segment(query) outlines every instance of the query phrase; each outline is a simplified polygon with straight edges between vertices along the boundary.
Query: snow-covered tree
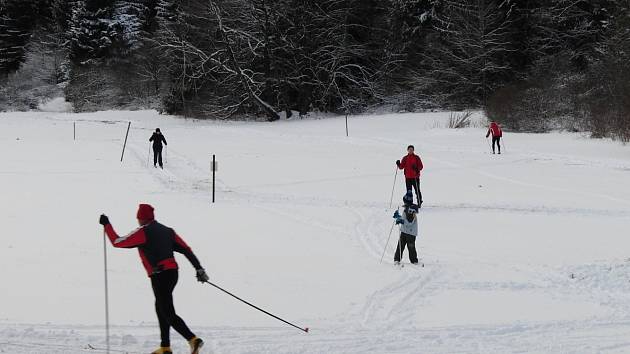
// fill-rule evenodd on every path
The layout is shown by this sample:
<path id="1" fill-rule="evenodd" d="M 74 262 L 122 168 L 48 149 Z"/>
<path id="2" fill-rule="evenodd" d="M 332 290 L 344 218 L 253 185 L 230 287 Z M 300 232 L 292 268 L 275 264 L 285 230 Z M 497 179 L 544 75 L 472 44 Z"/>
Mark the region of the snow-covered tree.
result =
<path id="1" fill-rule="evenodd" d="M 84 64 L 97 62 L 106 60 L 111 56 L 113 44 L 117 34 L 113 19 L 114 7 L 114 0 L 77 0 L 73 9 L 70 25 L 69 34 L 71 58 L 75 64 Z"/>
<path id="2" fill-rule="evenodd" d="M 425 76 L 435 90 L 446 92 L 446 101 L 458 100 L 472 104 L 479 104 L 485 102 L 487 96 L 503 83 L 514 78 L 510 58 L 516 50 L 512 39 L 515 18 L 514 5 L 510 0 L 478 0 L 467 2 L 444 0 L 439 0 L 436 5 L 436 10 L 433 19 L 434 28 L 439 34 L 439 41 L 426 56 L 426 71 Z"/>
<path id="3" fill-rule="evenodd" d="M 0 75 L 5 75 L 18 69 L 21 63 L 24 59 L 25 52 L 25 48 L 30 38 L 32 30 L 37 20 L 37 7 L 34 1 L 30 0 L 2 0 L 0 3 Z"/>
<path id="4" fill-rule="evenodd" d="M 150 27 L 149 23 L 150 19 L 150 10 L 146 5 L 144 1 L 138 0 L 115 1 L 112 19 L 112 25 L 116 35 L 114 41 L 114 52 L 112 55 L 117 58 L 128 58 L 138 51 L 143 45 L 143 38 L 146 36 L 145 31 Z"/>

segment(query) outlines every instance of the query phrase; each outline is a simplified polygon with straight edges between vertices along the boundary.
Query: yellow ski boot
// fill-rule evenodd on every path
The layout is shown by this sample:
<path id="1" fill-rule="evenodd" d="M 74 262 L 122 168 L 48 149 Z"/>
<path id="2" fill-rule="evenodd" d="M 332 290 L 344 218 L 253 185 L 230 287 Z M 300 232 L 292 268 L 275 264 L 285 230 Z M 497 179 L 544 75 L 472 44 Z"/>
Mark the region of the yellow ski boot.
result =
<path id="1" fill-rule="evenodd" d="M 173 354 L 173 353 L 170 347 L 160 347 L 160 348 L 152 352 L 151 354 Z"/>
<path id="2" fill-rule="evenodd" d="M 202 347 L 204 343 L 203 340 L 195 336 L 189 342 L 189 343 L 191 350 L 191 354 L 199 354 Z"/>

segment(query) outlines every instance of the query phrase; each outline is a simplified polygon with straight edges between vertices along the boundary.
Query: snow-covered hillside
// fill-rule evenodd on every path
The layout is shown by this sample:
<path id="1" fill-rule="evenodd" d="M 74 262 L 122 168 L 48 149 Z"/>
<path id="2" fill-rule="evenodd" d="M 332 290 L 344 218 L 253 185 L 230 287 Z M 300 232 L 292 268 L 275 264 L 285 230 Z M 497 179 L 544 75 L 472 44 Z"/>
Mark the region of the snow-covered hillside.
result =
<path id="1" fill-rule="evenodd" d="M 588 139 L 576 134 L 506 134 L 503 155 L 491 155 L 484 128 L 446 129 L 449 113 L 409 114 L 350 117 L 350 137 L 346 137 L 344 118 L 295 120 L 272 123 L 214 122 L 179 119 L 148 111 L 83 114 L 42 113 L 0 113 L 1 182 L 0 303 L 0 353 L 104 353 L 103 232 L 97 218 L 104 211 L 120 234 L 136 227 L 135 212 L 139 202 L 154 204 L 157 220 L 175 228 L 192 247 L 215 283 L 262 307 L 311 330 L 306 334 L 287 326 L 195 280 L 193 268 L 180 256 L 180 279 L 175 294 L 177 311 L 208 344 L 205 353 L 630 353 L 630 329 L 630 148 L 610 141 Z M 151 288 L 135 251 L 112 249 L 108 244 L 112 345 L 116 353 L 148 353 L 160 344 Z M 426 267 L 393 267 L 394 234 L 383 263 L 379 263 L 392 223 L 389 201 L 395 170 L 394 161 L 402 157 L 408 144 L 414 144 L 424 163 L 422 187 L 425 202 L 420 215 L 419 253 Z M 148 163 L 150 133 L 159 126 L 169 143 L 163 172 Z M 211 154 L 218 156 L 217 203 L 211 204 Z M 123 163 L 120 159 L 127 122 L 133 122 Z M 173 332 L 174 353 L 186 353 L 186 343 Z M 405 188 L 399 172 L 394 199 L 399 204 Z"/>

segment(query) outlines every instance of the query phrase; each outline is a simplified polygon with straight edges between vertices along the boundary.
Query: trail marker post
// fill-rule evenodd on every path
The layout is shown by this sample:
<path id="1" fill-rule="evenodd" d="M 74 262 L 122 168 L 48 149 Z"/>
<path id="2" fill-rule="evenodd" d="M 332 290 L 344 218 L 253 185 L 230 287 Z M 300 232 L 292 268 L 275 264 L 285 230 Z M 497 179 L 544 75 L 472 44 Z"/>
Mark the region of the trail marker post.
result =
<path id="1" fill-rule="evenodd" d="M 127 141 L 130 128 L 131 122 L 131 120 L 128 124 L 128 128 L 127 129 L 125 138 L 122 152 L 121 157 L 121 163 L 123 160 L 124 154 Z"/>
<path id="2" fill-rule="evenodd" d="M 216 161 L 216 157 L 213 153 L 211 168 L 212 174 L 212 203 L 215 203 L 215 177 L 216 173 L 218 170 L 218 162 Z"/>

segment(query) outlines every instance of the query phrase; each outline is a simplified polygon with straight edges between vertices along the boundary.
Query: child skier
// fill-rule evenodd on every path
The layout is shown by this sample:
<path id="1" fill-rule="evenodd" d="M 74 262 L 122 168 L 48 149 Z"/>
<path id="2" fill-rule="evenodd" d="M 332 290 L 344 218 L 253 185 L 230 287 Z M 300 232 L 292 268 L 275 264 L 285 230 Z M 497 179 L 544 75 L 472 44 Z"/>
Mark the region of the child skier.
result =
<path id="1" fill-rule="evenodd" d="M 173 291 L 178 279 L 178 267 L 173 252 L 183 253 L 196 269 L 197 280 L 203 283 L 209 280 L 208 276 L 191 249 L 174 230 L 155 221 L 154 208 L 147 204 L 140 204 L 137 214 L 138 223 L 140 227 L 124 237 L 119 237 L 110 223 L 108 217 L 104 214 L 100 216 L 99 223 L 104 226 L 104 231 L 114 247 L 119 248 L 138 248 L 139 254 L 143 264 L 150 278 L 155 298 L 155 306 L 161 334 L 161 346 L 151 354 L 173 354 L 170 345 L 170 328 L 172 327 L 189 342 L 192 354 L 198 354 L 200 349 L 203 345 L 203 341 L 192 333 L 183 320 L 176 314 L 173 302 Z"/>
<path id="2" fill-rule="evenodd" d="M 492 136 L 492 150 L 494 155 L 495 153 L 495 143 L 498 148 L 498 154 L 501 154 L 501 151 L 500 140 L 502 136 L 502 131 L 499 125 L 495 121 L 491 121 L 489 128 L 487 132 L 486 137 L 487 139 L 491 134 Z"/>
<path id="3" fill-rule="evenodd" d="M 418 259 L 415 245 L 415 241 L 418 234 L 418 219 L 417 221 L 418 206 L 412 203 L 413 197 L 410 190 L 403 199 L 405 203 L 404 216 L 402 216 L 397 209 L 395 212 L 393 217 L 400 226 L 401 233 L 394 258 L 395 264 L 400 264 L 405 245 L 409 252 L 409 259 L 412 264 L 418 264 Z"/>

